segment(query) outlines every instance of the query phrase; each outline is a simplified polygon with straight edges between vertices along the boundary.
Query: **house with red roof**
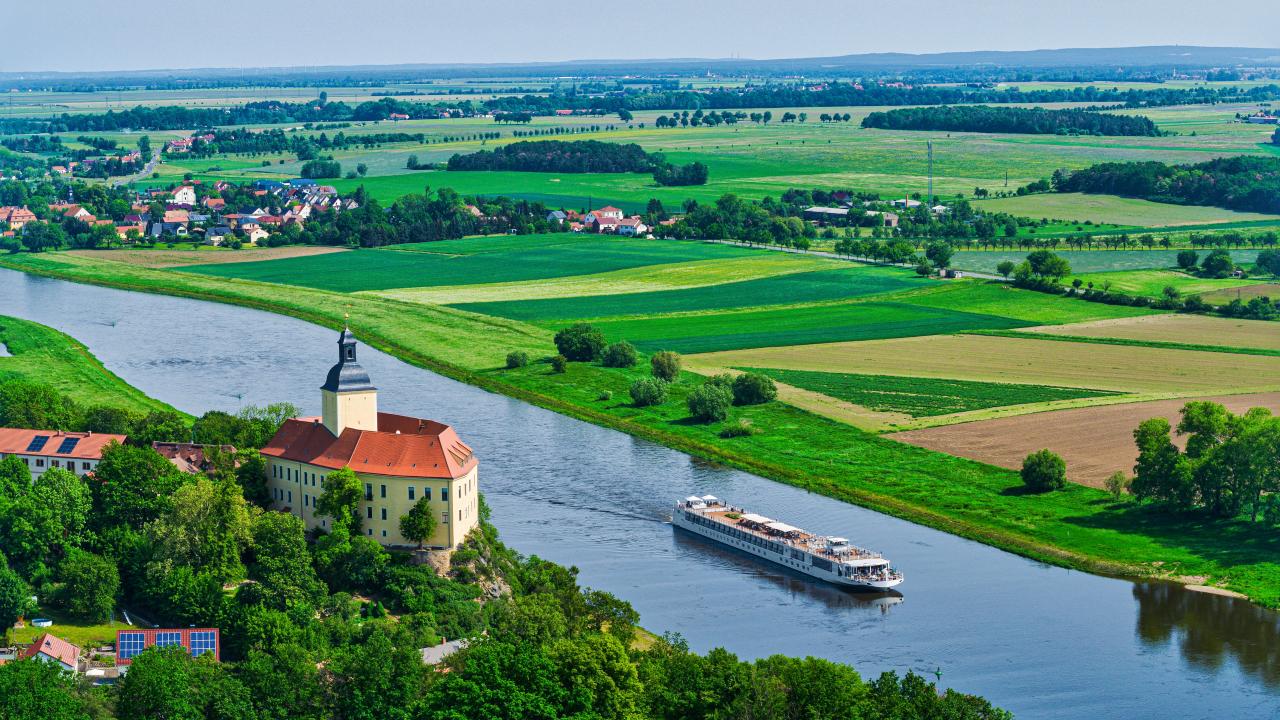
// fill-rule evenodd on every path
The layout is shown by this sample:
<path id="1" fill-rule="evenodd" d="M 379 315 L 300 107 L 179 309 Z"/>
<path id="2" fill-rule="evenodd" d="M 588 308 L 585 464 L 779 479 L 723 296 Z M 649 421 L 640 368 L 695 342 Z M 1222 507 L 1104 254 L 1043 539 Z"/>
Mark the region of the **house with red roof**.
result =
<path id="1" fill-rule="evenodd" d="M 78 673 L 80 648 L 49 633 L 44 633 L 36 638 L 34 643 L 24 650 L 21 656 L 24 659 L 35 659 L 56 664 L 66 671 L 73 673 Z"/>
<path id="2" fill-rule="evenodd" d="M 0 207 L 0 223 L 6 224 L 7 228 L 11 230 L 20 230 L 24 225 L 37 219 L 34 213 L 25 206 L 20 207 L 14 206 L 6 206 Z"/>
<path id="3" fill-rule="evenodd" d="M 266 471 L 274 509 L 299 516 L 308 528 L 328 528 L 332 519 L 318 513 L 315 504 L 328 473 L 348 467 L 358 476 L 364 493 L 357 509 L 366 535 L 382 544 L 395 547 L 411 547 L 416 544 L 400 535 L 399 521 L 417 502 L 425 500 L 438 521 L 434 535 L 424 543 L 433 548 L 455 549 L 478 522 L 478 460 L 470 447 L 463 443 L 451 426 L 432 420 L 378 411 L 377 391 L 364 369 L 357 362 L 355 336 L 345 328 L 338 338 L 339 356 L 321 388 L 322 416 L 288 419 L 261 452 L 266 462 Z"/>
<path id="4" fill-rule="evenodd" d="M 58 467 L 82 475 L 92 472 L 100 460 L 104 449 L 113 442 L 123 444 L 127 436 L 111 433 L 71 432 L 14 428 L 0 428 L 0 459 L 12 455 L 17 457 L 27 465 L 33 480 L 50 468 Z"/>

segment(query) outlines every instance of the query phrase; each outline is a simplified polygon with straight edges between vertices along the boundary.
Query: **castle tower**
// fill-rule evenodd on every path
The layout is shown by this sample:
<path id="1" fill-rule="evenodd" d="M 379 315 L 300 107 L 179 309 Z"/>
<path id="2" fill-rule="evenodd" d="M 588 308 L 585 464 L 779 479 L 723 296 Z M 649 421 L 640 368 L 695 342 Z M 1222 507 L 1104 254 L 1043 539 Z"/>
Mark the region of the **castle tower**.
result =
<path id="1" fill-rule="evenodd" d="M 377 393 L 368 375 L 358 363 L 356 357 L 356 339 L 349 329 L 345 327 L 338 338 L 339 352 L 338 362 L 329 370 L 325 384 L 321 386 L 322 396 L 322 414 L 323 424 L 336 438 L 347 428 L 372 431 L 378 430 L 377 409 Z"/>

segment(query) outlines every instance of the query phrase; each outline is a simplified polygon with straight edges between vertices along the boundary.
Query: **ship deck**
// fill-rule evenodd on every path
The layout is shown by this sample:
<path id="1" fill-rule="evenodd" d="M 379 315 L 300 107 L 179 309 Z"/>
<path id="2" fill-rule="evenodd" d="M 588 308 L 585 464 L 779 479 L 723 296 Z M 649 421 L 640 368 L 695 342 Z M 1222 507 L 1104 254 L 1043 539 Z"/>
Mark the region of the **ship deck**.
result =
<path id="1" fill-rule="evenodd" d="M 888 564 L 881 554 L 852 545 L 844 545 L 840 553 L 832 552 L 826 545 L 828 538 L 815 535 L 806 531 L 749 512 L 743 509 L 724 505 L 713 505 L 701 508 L 686 508 L 688 512 L 694 513 L 707 519 L 764 540 L 806 552 L 838 564 L 856 567 L 874 567 Z M 790 529 L 790 532 L 774 534 L 746 524 L 743 520 L 758 525 L 761 520 Z M 740 516 L 735 519 L 731 514 Z"/>

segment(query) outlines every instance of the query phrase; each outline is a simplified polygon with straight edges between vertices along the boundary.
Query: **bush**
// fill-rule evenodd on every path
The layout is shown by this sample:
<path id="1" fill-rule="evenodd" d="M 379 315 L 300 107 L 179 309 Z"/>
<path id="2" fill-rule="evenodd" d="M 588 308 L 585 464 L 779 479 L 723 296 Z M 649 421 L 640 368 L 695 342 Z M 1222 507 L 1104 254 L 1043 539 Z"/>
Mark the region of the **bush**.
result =
<path id="1" fill-rule="evenodd" d="M 660 351 L 651 356 L 651 370 L 654 377 L 667 382 L 674 382 L 679 376 L 681 368 L 681 360 L 679 355 L 672 351 Z"/>
<path id="2" fill-rule="evenodd" d="M 1199 257 L 1197 252 L 1193 250 L 1188 249 L 1180 251 L 1177 255 L 1177 264 L 1181 269 L 1190 271 L 1195 269 L 1198 263 Z"/>
<path id="3" fill-rule="evenodd" d="M 1117 471 L 1105 480 L 1105 489 L 1111 494 L 1114 499 L 1118 500 L 1122 498 L 1129 486 L 1130 480 L 1124 472 Z"/>
<path id="4" fill-rule="evenodd" d="M 749 405 L 760 404 L 772 401 L 777 397 L 776 385 L 772 379 L 764 375 L 756 373 L 744 373 L 734 378 L 732 385 L 733 401 L 735 405 Z"/>
<path id="5" fill-rule="evenodd" d="M 663 404 L 667 398 L 667 392 L 666 383 L 656 378 L 639 378 L 631 386 L 629 392 L 634 404 L 638 407 L 645 407 Z"/>
<path id="6" fill-rule="evenodd" d="M 550 361 L 553 373 L 562 373 L 566 372 L 568 360 L 564 355 L 556 355 L 551 358 Z"/>
<path id="7" fill-rule="evenodd" d="M 527 366 L 529 360 L 527 352 L 522 351 L 513 351 L 506 356 L 506 369 L 514 369 Z"/>
<path id="8" fill-rule="evenodd" d="M 603 351 L 602 361 L 605 367 L 620 368 L 628 368 L 634 366 L 637 361 L 637 354 L 635 348 L 629 343 L 625 341 L 621 341 L 610 345 Z"/>
<path id="9" fill-rule="evenodd" d="M 563 329 L 555 335 L 554 341 L 560 354 L 570 361 L 587 362 L 599 358 L 605 347 L 605 338 L 601 332 L 588 324 L 578 323 L 570 327 Z"/>
<path id="10" fill-rule="evenodd" d="M 726 427 L 720 432 L 720 437 L 727 439 L 754 435 L 760 433 L 759 429 L 753 426 L 750 420 L 741 417 L 737 422 Z"/>
<path id="11" fill-rule="evenodd" d="M 598 401 L 608 401 L 612 399 L 612 391 L 605 390 L 598 395 L 597 398 Z"/>
<path id="12" fill-rule="evenodd" d="M 687 396 L 687 406 L 690 413 L 696 420 L 703 422 L 716 422 L 725 420 L 733 401 L 733 395 L 721 385 L 712 383 L 704 383 Z"/>
<path id="13" fill-rule="evenodd" d="M 1043 449 L 1027 456 L 1024 460 L 1020 474 L 1025 486 L 1032 491 L 1043 492 L 1060 489 L 1065 486 L 1066 480 L 1065 474 L 1066 466 L 1065 461 L 1055 453 L 1047 449 Z"/>

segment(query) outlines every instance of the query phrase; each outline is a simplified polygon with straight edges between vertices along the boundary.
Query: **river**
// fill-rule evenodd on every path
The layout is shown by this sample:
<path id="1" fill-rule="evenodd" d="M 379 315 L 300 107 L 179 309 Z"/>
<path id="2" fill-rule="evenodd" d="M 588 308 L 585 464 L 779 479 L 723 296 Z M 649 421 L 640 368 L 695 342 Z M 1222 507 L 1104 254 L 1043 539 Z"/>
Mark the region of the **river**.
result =
<path id="1" fill-rule="evenodd" d="M 868 678 L 886 670 L 914 670 L 949 687 L 980 694 L 1024 718 L 1280 718 L 1280 616 L 1242 601 L 1159 583 L 1135 583 L 1057 568 L 689 456 L 448 379 L 365 347 L 360 359 L 379 389 L 382 409 L 450 422 L 481 458 L 481 485 L 505 542 L 521 551 L 579 567 L 581 582 L 630 600 L 650 630 L 679 632 L 699 652 L 721 645 L 747 659 L 775 654 L 812 655 L 850 663 Z M 285 400 L 318 415 L 320 383 L 335 358 L 336 333 L 298 320 L 239 307 L 68 283 L 0 269 L 0 312 L 46 324 L 77 338 L 124 381 L 189 413 Z M 853 595 L 673 530 L 667 522 L 672 502 L 691 493 L 708 493 L 814 531 L 841 535 L 885 553 L 907 576 L 899 597 Z"/>

